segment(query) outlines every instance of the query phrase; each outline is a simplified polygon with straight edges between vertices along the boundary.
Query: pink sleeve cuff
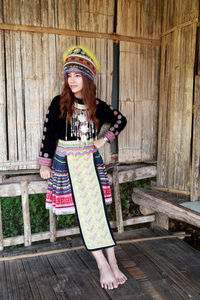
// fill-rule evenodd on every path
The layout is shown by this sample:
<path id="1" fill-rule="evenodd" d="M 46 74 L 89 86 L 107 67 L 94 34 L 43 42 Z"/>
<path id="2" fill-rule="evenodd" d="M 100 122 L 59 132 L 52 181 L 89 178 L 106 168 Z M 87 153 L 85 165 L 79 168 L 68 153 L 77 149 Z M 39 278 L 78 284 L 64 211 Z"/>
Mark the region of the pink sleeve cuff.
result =
<path id="1" fill-rule="evenodd" d="M 115 136 L 114 133 L 110 132 L 112 131 L 108 131 L 103 135 L 109 139 L 110 143 L 114 141 L 115 140 Z"/>
<path id="2" fill-rule="evenodd" d="M 49 158 L 39 157 L 38 160 L 38 164 L 41 165 L 49 166 L 50 168 L 52 161 L 53 160 Z"/>

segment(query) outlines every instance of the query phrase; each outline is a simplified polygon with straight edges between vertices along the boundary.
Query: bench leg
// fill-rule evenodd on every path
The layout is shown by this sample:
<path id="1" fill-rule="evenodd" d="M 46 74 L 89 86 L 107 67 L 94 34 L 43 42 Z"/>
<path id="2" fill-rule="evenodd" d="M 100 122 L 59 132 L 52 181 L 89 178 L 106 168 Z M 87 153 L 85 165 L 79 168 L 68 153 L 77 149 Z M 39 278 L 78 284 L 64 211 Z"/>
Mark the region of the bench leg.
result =
<path id="1" fill-rule="evenodd" d="M 155 216 L 155 222 L 151 223 L 151 227 L 153 228 L 154 226 L 158 226 L 167 230 L 169 229 L 169 217 L 166 215 L 162 213 L 157 213 L 156 211 Z"/>

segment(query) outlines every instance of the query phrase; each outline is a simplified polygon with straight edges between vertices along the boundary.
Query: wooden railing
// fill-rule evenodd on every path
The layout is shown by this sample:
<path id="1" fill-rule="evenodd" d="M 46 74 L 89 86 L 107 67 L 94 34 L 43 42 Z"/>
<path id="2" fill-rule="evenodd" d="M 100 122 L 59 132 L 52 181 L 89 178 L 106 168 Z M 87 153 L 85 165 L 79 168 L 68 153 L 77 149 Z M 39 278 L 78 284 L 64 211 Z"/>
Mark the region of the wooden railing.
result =
<path id="1" fill-rule="evenodd" d="M 80 233 L 78 227 L 60 229 L 56 231 L 56 215 L 49 211 L 49 231 L 31 234 L 31 229 L 29 205 L 29 194 L 38 194 L 45 193 L 47 188 L 47 181 L 41 180 L 39 175 L 25 175 L 8 178 L 5 178 L 5 172 L 0 174 L 1 178 L 0 191 L 0 197 L 10 197 L 21 196 L 24 232 L 24 235 L 6 238 L 3 238 L 2 216 L 1 207 L 1 201 L 0 204 L 0 250 L 3 250 L 7 246 L 23 244 L 26 246 L 30 246 L 33 242 L 50 239 L 53 243 L 58 237 L 69 236 Z M 113 166 L 109 171 L 108 177 L 110 182 L 113 186 L 116 215 L 116 221 L 111 221 L 110 223 L 112 228 L 117 228 L 118 232 L 120 233 L 124 231 L 124 226 L 127 226 L 155 221 L 155 215 L 134 217 L 124 221 L 123 219 L 120 195 L 120 190 L 119 186 L 121 183 L 155 177 L 156 175 L 156 166 L 147 164 L 134 164 L 136 165 Z"/>

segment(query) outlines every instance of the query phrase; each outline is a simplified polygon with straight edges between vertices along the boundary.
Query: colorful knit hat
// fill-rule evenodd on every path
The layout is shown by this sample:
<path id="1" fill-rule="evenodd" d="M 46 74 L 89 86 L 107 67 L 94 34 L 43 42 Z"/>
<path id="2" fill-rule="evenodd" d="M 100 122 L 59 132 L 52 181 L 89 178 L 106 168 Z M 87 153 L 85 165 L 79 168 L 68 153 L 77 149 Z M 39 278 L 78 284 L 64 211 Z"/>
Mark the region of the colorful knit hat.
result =
<path id="1" fill-rule="evenodd" d="M 97 72 L 99 71 L 100 67 L 98 62 L 93 53 L 84 47 L 82 46 L 73 46 L 68 49 L 68 50 L 64 52 L 63 56 L 64 62 L 64 77 L 66 77 L 66 74 L 72 72 L 77 71 L 85 75 L 94 81 Z"/>

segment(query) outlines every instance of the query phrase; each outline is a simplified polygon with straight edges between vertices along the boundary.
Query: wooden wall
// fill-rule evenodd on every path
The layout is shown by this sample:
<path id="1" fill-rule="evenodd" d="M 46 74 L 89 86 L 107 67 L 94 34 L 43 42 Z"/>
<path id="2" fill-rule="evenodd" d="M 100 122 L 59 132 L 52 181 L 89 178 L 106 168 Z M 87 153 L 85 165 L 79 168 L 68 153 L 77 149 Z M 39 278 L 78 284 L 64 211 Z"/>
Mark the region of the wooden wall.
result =
<path id="1" fill-rule="evenodd" d="M 109 36 L 113 31 L 115 1 L 105 0 L 98 1 L 94 0 L 46 0 L 0 0 L 0 120 L 0 125 L 2 129 L 0 135 L 0 170 L 38 169 L 37 160 L 40 144 L 44 116 L 51 99 L 61 91 L 63 83 L 62 55 L 64 50 L 73 44 L 82 44 L 94 51 L 101 64 L 101 73 L 97 77 L 98 98 L 99 97 L 111 104 L 113 61 L 113 37 Z M 157 134 L 158 95 L 160 46 L 159 37 L 161 32 L 162 0 L 141 1 L 127 0 L 117 0 L 117 34 L 127 37 L 127 41 L 120 41 L 120 108 L 127 117 L 128 125 L 125 131 L 119 137 L 119 162 L 130 162 L 156 159 Z M 108 36 L 100 37 L 67 35 L 64 30 L 88 31 L 94 33 L 108 34 Z M 106 163 L 111 161 L 109 144 L 102 152 Z M 15 27 L 2 27 L 7 24 L 14 24 Z M 135 39 L 128 41 L 129 36 Z"/>
<path id="2" fill-rule="evenodd" d="M 127 116 L 128 122 L 127 128 L 125 134 L 119 137 L 119 160 L 128 162 L 156 160 L 157 152 L 157 131 L 158 109 L 158 92 L 160 64 L 160 45 L 159 41 L 161 32 L 162 6 L 162 1 L 157 0 L 153 1 L 121 0 L 118 3 L 118 12 L 117 33 L 123 35 L 134 36 L 140 39 L 140 43 L 120 42 L 120 107 L 123 113 Z"/>
<path id="3" fill-rule="evenodd" d="M 158 172 L 157 179 L 157 184 L 169 188 L 188 191 L 190 190 L 191 174 L 191 163 L 192 159 L 191 155 L 193 130 L 192 121 L 193 123 L 193 94 L 196 39 L 199 12 L 199 1 L 178 0 L 172 1 L 164 1 L 163 20 L 162 24 L 161 69 L 160 75 L 159 118 L 158 153 L 158 159 L 157 168 Z"/>

